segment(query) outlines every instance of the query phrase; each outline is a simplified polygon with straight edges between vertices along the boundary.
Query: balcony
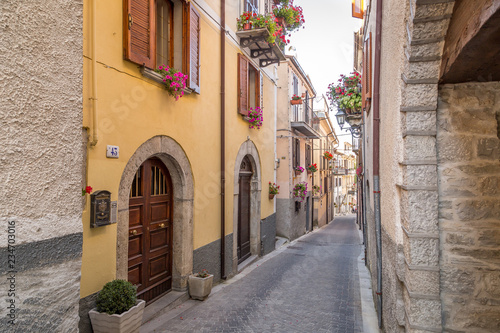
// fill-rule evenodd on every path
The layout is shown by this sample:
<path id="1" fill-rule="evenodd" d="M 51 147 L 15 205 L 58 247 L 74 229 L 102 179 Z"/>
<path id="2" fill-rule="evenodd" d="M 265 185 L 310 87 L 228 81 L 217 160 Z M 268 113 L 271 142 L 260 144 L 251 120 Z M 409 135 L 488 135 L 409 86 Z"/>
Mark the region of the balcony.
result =
<path id="1" fill-rule="evenodd" d="M 337 175 L 346 175 L 348 174 L 348 170 L 343 168 L 334 168 L 333 171 L 334 174 Z"/>
<path id="2" fill-rule="evenodd" d="M 236 34 L 240 39 L 240 47 L 249 49 L 251 58 L 259 60 L 260 67 L 265 67 L 275 63 L 286 60 L 286 59 L 281 49 L 275 44 L 270 44 L 265 40 L 269 35 L 267 28 L 254 29 L 237 31 Z"/>
<path id="3" fill-rule="evenodd" d="M 310 106 L 310 99 L 304 99 L 304 103 L 299 105 L 291 105 L 291 112 L 292 116 L 291 123 L 291 127 L 306 136 L 311 139 L 320 139 L 320 135 L 318 134 L 319 126 L 319 118 L 315 115 Z"/>

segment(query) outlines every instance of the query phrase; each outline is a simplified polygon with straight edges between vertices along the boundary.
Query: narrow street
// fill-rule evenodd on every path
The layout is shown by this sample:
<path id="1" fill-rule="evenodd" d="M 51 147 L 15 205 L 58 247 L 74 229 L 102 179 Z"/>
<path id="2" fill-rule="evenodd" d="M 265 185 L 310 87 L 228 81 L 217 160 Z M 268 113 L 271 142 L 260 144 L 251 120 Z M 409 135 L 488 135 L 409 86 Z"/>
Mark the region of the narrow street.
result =
<path id="1" fill-rule="evenodd" d="M 300 238 L 291 244 L 278 250 L 249 267 L 236 277 L 217 287 L 207 300 L 203 302 L 189 300 L 166 315 L 156 319 L 141 328 L 141 333 L 158 332 L 363 332 L 363 328 L 358 267 L 362 246 L 354 216 L 337 217 L 332 223 L 321 229 Z"/>

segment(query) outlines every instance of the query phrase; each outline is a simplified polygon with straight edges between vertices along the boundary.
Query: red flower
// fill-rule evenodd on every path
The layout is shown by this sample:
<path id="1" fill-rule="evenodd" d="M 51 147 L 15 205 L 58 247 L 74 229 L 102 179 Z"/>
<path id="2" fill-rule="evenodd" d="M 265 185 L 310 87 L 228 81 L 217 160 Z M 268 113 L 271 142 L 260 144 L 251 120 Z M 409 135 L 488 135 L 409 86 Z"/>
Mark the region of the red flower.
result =
<path id="1" fill-rule="evenodd" d="M 90 186 L 86 186 L 85 191 L 86 193 L 90 194 L 92 192 L 93 188 Z"/>

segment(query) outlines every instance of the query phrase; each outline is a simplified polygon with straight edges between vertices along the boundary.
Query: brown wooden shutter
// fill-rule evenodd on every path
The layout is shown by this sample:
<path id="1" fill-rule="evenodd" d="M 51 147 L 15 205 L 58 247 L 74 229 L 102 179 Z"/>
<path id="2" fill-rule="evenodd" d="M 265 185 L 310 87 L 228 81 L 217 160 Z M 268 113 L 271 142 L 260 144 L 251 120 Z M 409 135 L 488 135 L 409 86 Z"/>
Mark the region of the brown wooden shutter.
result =
<path id="1" fill-rule="evenodd" d="M 260 71 L 256 70 L 257 75 L 256 76 L 256 85 L 255 90 L 256 94 L 255 99 L 255 105 L 262 108 L 262 93 L 263 77 L 262 73 Z"/>
<path id="2" fill-rule="evenodd" d="M 238 112 L 243 115 L 248 116 L 248 102 L 249 98 L 248 79 L 248 68 L 249 64 L 247 58 L 241 54 L 238 54 L 238 94 L 239 92 L 238 99 Z"/>
<path id="3" fill-rule="evenodd" d="M 124 58 L 140 65 L 144 65 L 149 68 L 155 68 L 156 45 L 155 40 L 155 9 L 154 0 L 123 0 L 124 9 L 123 26 L 123 38 Z"/>
<path id="4" fill-rule="evenodd" d="M 364 44 L 363 51 L 363 61 L 362 84 L 362 108 L 369 112 L 371 96 L 372 97 L 372 62 L 371 39 L 371 32 L 370 32 Z"/>
<path id="5" fill-rule="evenodd" d="M 296 154 L 297 159 L 296 164 L 298 166 L 300 166 L 300 140 L 298 139 L 296 139 L 296 147 L 297 145 L 296 149 L 297 153 Z"/>
<path id="6" fill-rule="evenodd" d="M 188 75 L 188 87 L 200 94 L 200 14 L 191 3 L 185 3 L 184 6 L 183 29 L 183 47 L 184 51 L 183 58 L 183 72 Z"/>
<path id="7" fill-rule="evenodd" d="M 352 0 L 352 17 L 356 18 L 363 19 L 363 0 Z"/>

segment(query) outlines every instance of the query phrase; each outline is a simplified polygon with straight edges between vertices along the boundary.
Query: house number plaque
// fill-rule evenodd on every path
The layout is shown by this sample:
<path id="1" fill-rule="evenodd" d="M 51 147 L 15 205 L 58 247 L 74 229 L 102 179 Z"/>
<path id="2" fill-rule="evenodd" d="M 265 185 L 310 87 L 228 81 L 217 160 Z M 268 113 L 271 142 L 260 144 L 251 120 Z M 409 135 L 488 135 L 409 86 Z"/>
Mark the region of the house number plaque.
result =
<path id="1" fill-rule="evenodd" d="M 109 191 L 101 190 L 102 191 L 97 191 L 91 194 L 91 228 L 94 228 L 106 225 L 111 224 L 111 194 Z"/>

